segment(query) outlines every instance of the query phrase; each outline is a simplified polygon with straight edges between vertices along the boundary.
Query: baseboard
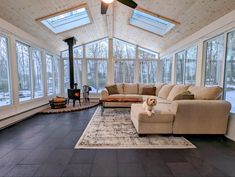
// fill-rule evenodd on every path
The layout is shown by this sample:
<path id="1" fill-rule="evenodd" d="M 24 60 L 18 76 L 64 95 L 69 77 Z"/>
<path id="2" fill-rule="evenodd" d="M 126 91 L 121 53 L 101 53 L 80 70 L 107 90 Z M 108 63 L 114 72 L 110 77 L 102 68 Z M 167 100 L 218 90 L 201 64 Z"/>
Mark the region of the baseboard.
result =
<path id="1" fill-rule="evenodd" d="M 5 118 L 0 121 L 0 130 L 10 126 L 14 124 L 16 124 L 16 123 L 28 118 L 29 117 L 36 114 L 41 111 L 47 108 L 48 108 L 49 105 L 48 104 L 44 104 L 44 105 L 28 110 L 21 113 L 17 114 L 16 115 Z"/>

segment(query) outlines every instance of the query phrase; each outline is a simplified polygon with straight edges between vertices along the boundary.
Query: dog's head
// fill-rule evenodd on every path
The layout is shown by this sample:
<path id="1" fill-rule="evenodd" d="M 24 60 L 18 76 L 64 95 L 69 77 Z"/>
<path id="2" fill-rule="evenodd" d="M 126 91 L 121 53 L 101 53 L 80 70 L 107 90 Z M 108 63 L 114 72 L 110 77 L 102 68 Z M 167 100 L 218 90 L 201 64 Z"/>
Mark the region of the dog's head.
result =
<path id="1" fill-rule="evenodd" d="M 148 97 L 146 101 L 147 105 L 150 106 L 154 106 L 158 103 L 157 102 L 155 97 Z"/>

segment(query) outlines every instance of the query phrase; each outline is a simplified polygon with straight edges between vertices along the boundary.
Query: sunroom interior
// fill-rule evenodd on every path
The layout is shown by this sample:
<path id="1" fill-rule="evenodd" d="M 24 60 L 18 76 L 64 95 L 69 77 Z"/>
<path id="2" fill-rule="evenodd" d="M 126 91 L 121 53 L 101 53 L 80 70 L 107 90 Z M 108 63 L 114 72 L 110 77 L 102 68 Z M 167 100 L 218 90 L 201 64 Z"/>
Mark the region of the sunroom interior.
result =
<path id="1" fill-rule="evenodd" d="M 219 86 L 223 88 L 223 99 L 229 101 L 232 105 L 227 136 L 235 141 L 235 119 L 233 113 L 235 113 L 235 10 L 235 1 L 231 0 L 204 0 L 182 0 L 178 1 L 172 0 L 167 1 L 161 0 L 156 1 L 150 0 L 146 1 L 136 0 L 138 7 L 134 10 L 116 1 L 110 4 L 106 14 L 100 15 L 100 1 L 94 0 L 72 0 L 68 1 L 58 0 L 47 0 L 33 1 L 21 0 L 16 2 L 12 0 L 2 0 L 0 4 L 0 122 L 0 128 L 4 128 L 39 112 L 48 107 L 48 100 L 57 95 L 66 97 L 69 86 L 69 56 L 68 47 L 64 39 L 72 37 L 76 37 L 76 43 L 73 49 L 74 61 L 74 79 L 80 89 L 84 85 L 88 85 L 92 88 L 90 97 L 94 100 L 100 98 L 100 93 L 106 85 L 116 83 L 144 83 L 148 84 L 159 83 L 165 83 L 184 84 L 200 86 Z"/>

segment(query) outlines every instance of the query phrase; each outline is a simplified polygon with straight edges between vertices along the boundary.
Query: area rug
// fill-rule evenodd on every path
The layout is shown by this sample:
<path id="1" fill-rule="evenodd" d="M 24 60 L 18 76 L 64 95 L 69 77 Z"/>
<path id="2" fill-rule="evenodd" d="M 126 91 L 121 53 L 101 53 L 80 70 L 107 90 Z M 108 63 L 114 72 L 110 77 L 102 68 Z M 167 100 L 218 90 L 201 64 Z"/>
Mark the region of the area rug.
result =
<path id="1" fill-rule="evenodd" d="M 74 108 L 72 103 L 71 103 L 64 108 L 56 109 L 51 109 L 50 107 L 40 112 L 41 113 L 45 114 L 58 113 L 63 113 L 68 112 L 79 111 L 91 108 L 96 106 L 100 103 L 96 102 L 84 103 L 82 102 L 80 107 L 79 103 L 76 103 L 75 107 Z"/>
<path id="2" fill-rule="evenodd" d="M 91 119 L 87 127 L 80 138 L 75 147 L 75 149 L 178 149 L 197 148 L 193 144 L 183 137 L 178 137 L 170 135 L 163 135 L 165 136 L 157 135 L 148 135 L 144 137 L 139 137 L 132 122 L 130 118 L 130 109 L 126 108 L 108 108 L 104 110 L 103 116 L 101 116 L 101 110 L 99 106 Z"/>

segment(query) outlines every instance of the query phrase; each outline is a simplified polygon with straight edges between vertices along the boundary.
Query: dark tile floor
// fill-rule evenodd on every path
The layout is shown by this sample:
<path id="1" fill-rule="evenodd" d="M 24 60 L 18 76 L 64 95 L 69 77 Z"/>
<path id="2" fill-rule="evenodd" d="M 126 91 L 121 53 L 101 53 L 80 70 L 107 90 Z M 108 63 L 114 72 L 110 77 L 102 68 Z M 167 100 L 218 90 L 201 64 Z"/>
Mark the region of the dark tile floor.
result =
<path id="1" fill-rule="evenodd" d="M 235 143 L 223 137 L 213 136 L 192 136 L 186 137 L 199 148 L 195 149 L 177 150 L 73 150 L 74 146 L 78 140 L 93 114 L 96 108 L 79 112 L 59 114 L 39 114 L 6 129 L 0 131 L 0 176 L 9 177 L 85 177 L 114 177 L 118 176 L 123 177 L 218 177 L 235 177 Z"/>

